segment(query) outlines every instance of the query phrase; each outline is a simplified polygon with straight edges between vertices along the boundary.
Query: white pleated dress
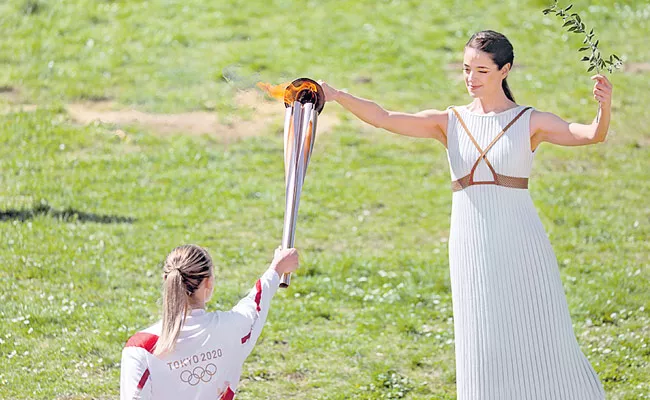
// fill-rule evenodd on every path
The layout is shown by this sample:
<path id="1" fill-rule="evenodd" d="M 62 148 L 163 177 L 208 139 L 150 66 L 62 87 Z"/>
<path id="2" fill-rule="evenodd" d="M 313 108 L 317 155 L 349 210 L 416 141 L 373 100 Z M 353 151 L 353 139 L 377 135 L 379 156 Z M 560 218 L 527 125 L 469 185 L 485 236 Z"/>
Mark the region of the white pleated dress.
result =
<path id="1" fill-rule="evenodd" d="M 454 187 L 449 246 L 449 256 L 455 329 L 456 371 L 458 400 L 587 400 L 604 399 L 604 392 L 597 375 L 579 347 L 573 329 L 555 255 L 527 189 L 522 187 L 522 178 L 529 178 L 534 155 L 530 148 L 530 110 L 519 106 L 501 113 L 481 115 L 470 112 L 464 107 L 450 108 L 447 135 L 447 149 L 452 181 L 462 181 Z M 482 159 L 478 147 L 485 150 L 501 131 L 522 112 L 520 116 L 494 144 Z M 500 176 L 495 180 L 505 185 L 479 183 L 496 179 L 490 167 Z M 468 176 L 479 158 L 474 172 L 472 185 L 468 185 Z"/>

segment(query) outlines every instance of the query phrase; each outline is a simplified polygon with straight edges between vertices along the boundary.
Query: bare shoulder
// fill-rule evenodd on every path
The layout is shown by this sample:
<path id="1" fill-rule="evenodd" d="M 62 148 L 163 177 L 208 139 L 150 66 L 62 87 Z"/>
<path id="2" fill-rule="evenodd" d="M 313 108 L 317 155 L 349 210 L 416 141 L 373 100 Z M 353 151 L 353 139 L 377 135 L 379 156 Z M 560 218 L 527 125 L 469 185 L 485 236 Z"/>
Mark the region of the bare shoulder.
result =
<path id="1" fill-rule="evenodd" d="M 535 120 L 542 121 L 543 121 L 550 118 L 556 117 L 556 115 L 550 112 L 541 111 L 536 109 L 533 109 L 531 113 L 531 121 Z"/>
<path id="2" fill-rule="evenodd" d="M 419 111 L 416 115 L 427 119 L 433 123 L 441 129 L 443 133 L 446 133 L 447 127 L 448 116 L 449 110 L 426 109 L 428 110 Z"/>
<path id="3" fill-rule="evenodd" d="M 531 114 L 530 123 L 530 130 L 531 135 L 547 129 L 553 127 L 559 123 L 563 123 L 564 122 L 560 117 L 553 113 L 536 110 L 533 110 Z"/>
<path id="4" fill-rule="evenodd" d="M 426 109 L 417 113 L 419 115 L 425 116 L 433 118 L 447 118 L 449 110 Z"/>

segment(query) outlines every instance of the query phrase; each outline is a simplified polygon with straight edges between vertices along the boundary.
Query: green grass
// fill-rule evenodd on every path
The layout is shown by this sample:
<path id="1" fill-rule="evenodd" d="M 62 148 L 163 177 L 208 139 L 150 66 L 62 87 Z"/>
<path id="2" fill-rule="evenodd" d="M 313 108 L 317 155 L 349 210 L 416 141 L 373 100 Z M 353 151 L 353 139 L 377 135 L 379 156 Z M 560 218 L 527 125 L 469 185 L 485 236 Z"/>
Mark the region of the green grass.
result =
<path id="1" fill-rule="evenodd" d="M 138 127 L 126 127 L 127 139 L 119 139 L 110 125 L 78 126 L 63 110 L 66 103 L 106 99 L 152 113 L 212 109 L 224 117 L 239 112 L 231 96 L 259 79 L 276 83 L 303 75 L 326 80 L 395 109 L 416 110 L 468 103 L 463 85 L 449 65 L 460 62 L 462 46 L 473 31 L 489 27 L 506 33 L 515 45 L 516 61 L 510 84 L 518 101 L 582 122 L 592 119 L 597 107 L 590 97 L 591 83 L 576 50 L 581 40 L 573 34 L 563 42 L 558 20 L 540 15 L 547 1 L 462 2 L 380 1 L 83 1 L 8 0 L 0 3 L 0 111 L 17 102 L 39 105 L 37 112 L 7 112 L 0 120 L 0 399 L 112 399 L 118 397 L 119 357 L 125 339 L 157 318 L 159 302 L 159 264 L 171 247 L 191 241 L 209 247 L 218 268 L 218 287 L 210 309 L 230 308 L 265 268 L 281 236 L 284 197 L 281 136 L 273 128 L 258 137 L 227 143 L 214 136 L 159 135 Z M 239 399 L 348 399 L 455 399 L 452 310 L 446 246 L 451 198 L 445 150 L 435 143 L 396 137 L 360 125 L 346 115 L 333 132 L 318 137 L 304 189 L 297 234 L 303 264 L 290 289 L 278 292 L 265 331 L 244 369 Z M 649 73 L 620 73 L 611 76 L 616 88 L 611 138 L 606 144 L 580 148 L 540 147 L 530 190 L 555 249 L 576 333 L 583 350 L 595 367 L 611 399 L 650 399 L 650 298 L 650 221 L 648 163 L 650 156 Z M 580 0 L 573 4 L 588 26 L 595 26 L 604 52 L 622 55 L 628 64 L 649 62 L 650 3 L 641 1 L 591 2 Z M 328 103 L 324 113 L 337 114 L 341 109 Z"/>

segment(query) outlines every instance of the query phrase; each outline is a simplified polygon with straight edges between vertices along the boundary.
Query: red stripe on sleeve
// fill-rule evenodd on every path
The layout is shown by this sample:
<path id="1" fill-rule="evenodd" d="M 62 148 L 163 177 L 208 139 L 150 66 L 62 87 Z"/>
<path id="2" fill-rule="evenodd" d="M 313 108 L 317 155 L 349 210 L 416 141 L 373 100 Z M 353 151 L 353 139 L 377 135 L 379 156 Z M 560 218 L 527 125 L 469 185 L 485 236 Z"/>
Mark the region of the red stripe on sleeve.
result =
<path id="1" fill-rule="evenodd" d="M 251 330 L 246 336 L 242 337 L 241 342 L 243 344 L 244 344 L 251 338 L 252 332 L 252 328 Z"/>
<path id="2" fill-rule="evenodd" d="M 257 306 L 257 311 L 260 312 L 261 310 L 260 304 L 261 300 L 262 292 L 262 288 L 261 281 L 259 280 L 257 280 L 256 284 L 256 288 L 257 292 L 255 298 L 255 302 Z"/>
<path id="3" fill-rule="evenodd" d="M 235 394 L 229 386 L 228 386 L 226 390 L 222 395 L 219 400 L 233 400 L 235 395 Z"/>
<path id="4" fill-rule="evenodd" d="M 137 386 L 138 390 L 142 390 L 150 374 L 149 369 L 146 369 L 141 378 Z"/>
<path id="5" fill-rule="evenodd" d="M 254 301 L 255 301 L 256 307 L 256 311 L 259 313 L 261 310 L 261 306 L 260 306 L 262 294 L 262 287 L 261 280 L 257 280 L 255 287 L 256 289 L 256 293 Z M 241 342 L 243 344 L 245 344 L 250 338 L 252 334 L 252 327 L 251 330 L 246 336 L 242 337 Z"/>
<path id="6" fill-rule="evenodd" d="M 138 332 L 131 337 L 126 343 L 125 347 L 135 347 L 142 348 L 149 352 L 149 353 L 153 353 L 154 348 L 159 338 L 159 336 L 153 334 L 142 332 Z M 142 390 L 144 387 L 150 375 L 149 369 L 146 369 L 143 374 L 137 386 L 138 390 Z"/>
<path id="7" fill-rule="evenodd" d="M 150 353 L 152 353 L 156 343 L 159 338 L 158 336 L 153 334 L 142 332 L 138 332 L 131 337 L 126 343 L 125 347 L 137 347 L 142 348 L 146 350 Z"/>

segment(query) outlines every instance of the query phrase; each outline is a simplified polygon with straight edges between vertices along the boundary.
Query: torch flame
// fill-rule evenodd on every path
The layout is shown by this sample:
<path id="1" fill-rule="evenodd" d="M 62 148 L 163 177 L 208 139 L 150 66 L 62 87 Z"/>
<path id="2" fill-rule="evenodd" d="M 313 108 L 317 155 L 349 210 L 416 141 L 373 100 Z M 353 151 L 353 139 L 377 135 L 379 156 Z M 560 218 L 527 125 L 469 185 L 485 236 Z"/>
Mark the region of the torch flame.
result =
<path id="1" fill-rule="evenodd" d="M 312 103 L 319 114 L 322 110 L 325 103 L 325 98 L 322 87 L 316 82 L 307 78 L 301 78 L 289 83 L 284 83 L 277 85 L 273 85 L 269 83 L 259 82 L 255 85 L 271 97 L 278 99 L 283 100 L 286 107 L 293 107 L 294 102 L 298 102 L 302 104 Z"/>
<path id="2" fill-rule="evenodd" d="M 272 85 L 269 83 L 259 82 L 255 85 L 269 96 L 280 100 L 284 100 L 285 91 L 292 82 L 288 82 L 277 85 Z"/>
<path id="3" fill-rule="evenodd" d="M 278 85 L 274 85 L 264 82 L 258 82 L 256 86 L 269 96 L 279 100 L 284 100 L 284 104 L 288 107 L 292 105 L 295 100 L 301 103 L 317 103 L 319 95 L 318 87 L 316 83 L 309 80 L 299 79 L 295 81 L 282 83 Z"/>
<path id="4" fill-rule="evenodd" d="M 317 86 L 313 83 L 308 81 L 302 81 L 297 85 L 291 83 L 293 82 L 288 82 L 277 85 L 273 85 L 269 83 L 259 82 L 255 85 L 271 97 L 282 100 L 288 104 L 293 104 L 294 101 L 301 101 L 304 96 L 309 96 L 318 92 Z M 300 93 L 304 91 L 306 93 Z"/>

